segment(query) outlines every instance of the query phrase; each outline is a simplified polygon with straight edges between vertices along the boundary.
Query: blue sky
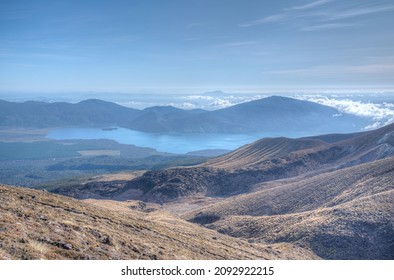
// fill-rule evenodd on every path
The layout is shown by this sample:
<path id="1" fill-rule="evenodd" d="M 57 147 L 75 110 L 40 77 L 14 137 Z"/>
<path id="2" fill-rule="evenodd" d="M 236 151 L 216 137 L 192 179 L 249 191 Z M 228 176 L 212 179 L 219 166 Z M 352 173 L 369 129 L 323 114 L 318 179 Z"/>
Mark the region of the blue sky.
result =
<path id="1" fill-rule="evenodd" d="M 336 0 L 187 0 L 113 0 L 109 1 L 95 0 L 1 0 L 0 5 L 0 91 L 65 92 L 69 91 L 128 92 L 142 91 L 155 92 L 200 92 L 213 90 L 236 91 L 255 91 L 273 89 L 334 88 L 394 88 L 394 2 L 390 0 L 373 1 L 355 0 L 344 1 Z"/>

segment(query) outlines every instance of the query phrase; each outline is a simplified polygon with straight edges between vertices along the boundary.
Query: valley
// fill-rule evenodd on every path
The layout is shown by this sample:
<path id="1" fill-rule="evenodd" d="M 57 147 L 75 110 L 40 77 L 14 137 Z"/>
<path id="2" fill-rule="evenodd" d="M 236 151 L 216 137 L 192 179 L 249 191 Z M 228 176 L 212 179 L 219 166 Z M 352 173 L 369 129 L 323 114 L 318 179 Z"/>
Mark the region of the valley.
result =
<path id="1" fill-rule="evenodd" d="M 0 279 L 114 279 L 127 277 L 147 279 L 248 278 L 255 275 L 276 279 L 385 279 L 390 277 L 394 263 L 394 39 L 394 1 L 285 0 L 277 1 L 247 0 L 95 1 L 5 0 L 0 2 Z"/>
<path id="2" fill-rule="evenodd" d="M 390 125 L 377 130 L 351 135 L 347 137 L 340 136 L 337 142 L 333 140 L 334 136 L 330 136 L 331 143 L 323 142 L 321 137 L 302 139 L 263 139 L 227 154 L 193 167 L 175 168 L 148 171 L 116 188 L 112 189 L 105 193 L 106 198 L 123 201 L 132 199 L 152 203 L 161 211 L 168 211 L 174 215 L 188 221 L 230 236 L 257 243 L 289 242 L 308 250 L 325 259 L 392 259 L 394 242 L 393 196 L 394 186 L 394 126 Z M 78 192 L 69 192 L 72 188 L 67 187 L 52 191 L 66 195 L 78 197 L 87 189 L 82 189 Z M 99 188 L 90 186 L 89 191 L 93 198 Z"/>
<path id="3" fill-rule="evenodd" d="M 354 130 L 346 134 L 334 130 L 327 134 L 313 134 L 299 138 L 269 136 L 249 143 L 231 151 L 220 145 L 224 149 L 204 150 L 181 154 L 173 154 L 106 139 L 75 139 L 51 140 L 44 137 L 48 128 L 40 128 L 33 125 L 23 133 L 23 127 L 3 127 L 4 138 L 0 143 L 1 216 L 0 221 L 0 258 L 5 259 L 272 259 L 394 259 L 394 123 L 369 131 Z M 299 110 L 306 114 L 300 123 L 313 125 L 313 118 L 308 117 L 309 103 L 279 99 L 290 113 Z M 264 101 L 255 101 L 247 105 L 248 115 L 253 116 L 253 106 L 268 111 L 276 106 L 274 97 Z M 143 112 L 166 118 L 173 115 L 173 108 L 156 107 Z M 239 116 L 245 105 L 217 112 L 227 121 L 231 116 Z M 98 105 L 105 112 L 105 103 L 91 101 L 76 106 Z M 105 133 L 115 131 L 116 123 L 106 123 Z M 212 113 L 194 111 L 186 114 L 200 114 L 201 120 Z M 88 112 L 86 120 L 93 121 L 94 110 Z M 285 123 L 296 116 L 291 114 L 282 118 Z M 246 128 L 247 119 L 240 117 L 239 122 Z M 183 119 L 191 117 L 178 110 Z M 210 137 L 205 129 L 202 137 Z M 122 109 L 125 115 L 129 115 L 128 109 Z M 280 120 L 273 125 L 281 127 Z"/>

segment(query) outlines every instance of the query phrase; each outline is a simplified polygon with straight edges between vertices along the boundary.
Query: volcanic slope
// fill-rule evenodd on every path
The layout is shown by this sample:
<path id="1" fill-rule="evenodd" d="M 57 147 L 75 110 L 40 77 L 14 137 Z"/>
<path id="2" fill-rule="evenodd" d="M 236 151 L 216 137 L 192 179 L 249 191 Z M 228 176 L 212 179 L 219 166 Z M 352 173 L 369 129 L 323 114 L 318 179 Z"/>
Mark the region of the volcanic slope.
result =
<path id="1" fill-rule="evenodd" d="M 321 140 L 328 137 L 320 136 L 296 139 L 282 138 L 270 138 L 262 139 L 238 149 L 233 152 L 218 158 L 209 161 L 202 165 L 206 166 L 227 169 L 262 168 L 277 163 L 289 164 L 296 163 L 301 159 L 304 163 L 305 167 L 309 165 L 316 167 L 327 164 L 334 164 L 344 166 L 349 166 L 367 162 L 387 157 L 394 154 L 394 124 L 390 124 L 377 130 L 354 134 L 349 134 L 349 137 L 337 135 L 336 138 L 346 138 L 342 141 L 335 141 L 331 139 L 332 143 L 328 143 Z M 335 135 L 330 136 L 335 138 Z"/>
<path id="2" fill-rule="evenodd" d="M 48 193 L 47 192 L 0 185 L 0 259 L 305 259 L 313 259 L 318 257 L 312 253 L 295 245 L 282 243 L 270 245 L 252 244 L 230 237 L 215 232 L 173 217 L 163 212 L 143 213 L 129 208 L 135 208 L 135 202 L 90 201 L 90 203 Z"/>
<path id="3" fill-rule="evenodd" d="M 184 168 L 174 168 L 163 170 L 149 171 L 129 182 L 122 188 L 113 193 L 111 198 L 122 200 L 135 199 L 163 202 L 193 195 L 214 196 L 228 196 L 250 192 L 260 183 L 300 176 L 310 176 L 339 169 L 386 158 L 394 155 L 394 123 L 378 130 L 361 133 L 342 141 L 331 143 L 324 142 L 319 139 L 297 139 L 279 138 L 263 139 L 240 148 L 233 152 L 207 162 L 199 166 Z"/>
<path id="4" fill-rule="evenodd" d="M 211 160 L 205 164 L 207 166 L 228 169 L 251 168 L 255 167 L 269 160 L 286 156 L 290 153 L 297 151 L 319 147 L 325 147 L 329 145 L 321 140 L 311 139 L 291 139 L 283 137 L 277 138 L 265 138 L 244 146 L 235 151 L 221 157 Z"/>
<path id="5" fill-rule="evenodd" d="M 275 182 L 260 185 L 260 190 L 252 193 L 233 197 L 202 210 L 186 215 L 185 218 L 231 236 L 245 238 L 255 242 L 290 242 L 311 250 L 321 257 L 327 259 L 394 259 L 394 156 L 384 159 L 319 175 L 295 182 L 286 184 Z"/>

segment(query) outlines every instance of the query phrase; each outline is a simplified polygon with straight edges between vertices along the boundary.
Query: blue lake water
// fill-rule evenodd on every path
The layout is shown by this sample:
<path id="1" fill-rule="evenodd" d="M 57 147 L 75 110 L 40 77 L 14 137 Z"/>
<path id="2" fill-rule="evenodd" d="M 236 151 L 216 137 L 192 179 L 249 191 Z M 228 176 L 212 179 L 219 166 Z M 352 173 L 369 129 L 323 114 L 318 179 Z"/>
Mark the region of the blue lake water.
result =
<path id="1" fill-rule="evenodd" d="M 60 128 L 49 131 L 46 137 L 51 139 L 60 140 L 83 139 L 111 139 L 123 144 L 132 144 L 141 147 L 147 147 L 156 149 L 157 151 L 181 154 L 194 151 L 209 149 L 223 149 L 232 150 L 261 138 L 274 135 L 253 134 L 255 135 L 237 134 L 176 134 L 172 135 L 148 133 L 122 128 L 118 128 L 115 130 L 103 130 L 99 128 Z"/>

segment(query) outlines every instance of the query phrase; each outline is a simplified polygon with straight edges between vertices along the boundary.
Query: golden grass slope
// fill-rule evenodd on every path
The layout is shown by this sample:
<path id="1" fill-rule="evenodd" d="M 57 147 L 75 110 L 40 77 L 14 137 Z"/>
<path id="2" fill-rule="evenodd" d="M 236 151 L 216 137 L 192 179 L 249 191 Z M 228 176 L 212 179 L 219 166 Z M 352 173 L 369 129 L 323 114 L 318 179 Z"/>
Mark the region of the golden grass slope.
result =
<path id="1" fill-rule="evenodd" d="M 297 181 L 293 178 L 290 183 L 280 184 L 276 181 L 265 183 L 255 187 L 256 191 L 249 193 L 232 197 L 205 209 L 205 213 L 214 213 L 221 216 L 226 215 L 250 215 L 254 216 L 269 215 L 276 215 L 301 212 L 313 210 L 323 207 L 331 207 L 357 199 L 394 189 L 394 157 L 385 159 L 321 174 L 305 179 L 301 179 Z"/>
<path id="2" fill-rule="evenodd" d="M 116 202 L 104 202 L 102 207 L 99 201 L 89 203 L 41 191 L 0 185 L 0 259 L 306 259 L 318 258 L 314 254 L 297 246 L 283 243 L 270 245 L 254 244 L 232 238 L 173 217 L 165 213 L 144 213 L 128 209 L 128 201 L 116 206 Z"/>
<path id="3" fill-rule="evenodd" d="M 209 226 L 221 232 L 236 237 L 246 238 L 253 242 L 289 242 L 299 245 L 312 251 L 324 259 L 394 259 L 394 209 L 393 205 L 394 197 L 394 191 L 393 190 L 362 198 L 330 208 L 321 208 L 317 210 L 291 214 L 268 216 L 227 216 Z"/>
<path id="4" fill-rule="evenodd" d="M 318 139 L 308 138 L 293 139 L 283 138 L 270 138 L 262 139 L 248 145 L 242 147 L 229 154 L 208 161 L 201 165 L 210 167 L 227 169 L 231 170 L 238 169 L 256 169 L 265 170 L 275 167 L 281 167 L 288 170 L 298 164 L 303 172 L 325 168 L 338 168 L 360 164 L 388 157 L 394 155 L 394 123 L 373 131 L 369 131 L 355 135 L 342 141 L 336 142 L 329 144 Z"/>
<path id="5" fill-rule="evenodd" d="M 201 210 L 185 215 L 185 218 L 232 236 L 246 238 L 252 241 L 277 242 L 290 242 L 311 250 L 321 257 L 329 259 L 394 259 L 394 156 L 389 158 L 373 162 L 322 174 L 295 182 L 285 184 L 269 183 L 262 185 L 260 190 L 255 192 L 230 198 Z"/>
<path id="6" fill-rule="evenodd" d="M 268 160 L 286 156 L 290 153 L 301 150 L 311 149 L 312 148 L 328 146 L 328 144 L 320 140 L 310 139 L 292 139 L 281 137 L 279 138 L 265 138 L 244 146 L 226 155 L 211 160 L 201 165 L 219 168 L 232 169 L 253 167 L 258 166 Z"/>

